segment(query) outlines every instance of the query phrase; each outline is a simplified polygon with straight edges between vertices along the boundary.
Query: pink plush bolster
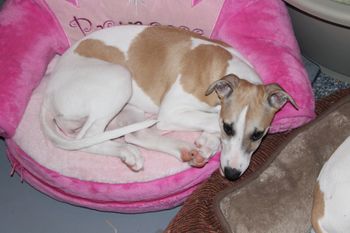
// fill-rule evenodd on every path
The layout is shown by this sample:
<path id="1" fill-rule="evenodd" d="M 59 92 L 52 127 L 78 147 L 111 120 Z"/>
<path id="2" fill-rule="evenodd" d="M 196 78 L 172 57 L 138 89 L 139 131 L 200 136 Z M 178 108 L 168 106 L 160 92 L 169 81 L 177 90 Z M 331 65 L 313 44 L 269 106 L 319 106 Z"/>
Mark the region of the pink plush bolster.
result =
<path id="1" fill-rule="evenodd" d="M 146 182 L 136 182 L 124 184 L 115 184 L 87 181 L 68 177 L 47 168 L 38 163 L 20 149 L 12 139 L 7 139 L 6 141 L 8 148 L 8 156 L 14 168 L 22 177 L 36 188 L 53 197 L 59 200 L 68 202 L 73 204 L 101 210 L 130 213 L 153 211 L 170 208 L 182 203 L 187 196 L 202 182 L 208 178 L 219 165 L 219 154 L 213 157 L 204 168 L 200 169 L 196 168 L 190 168 L 176 174 Z"/>
<path id="2" fill-rule="evenodd" d="M 52 17 L 45 5 L 26 0 L 7 0 L 0 13 L 0 97 L 0 136 L 7 137 L 13 136 L 16 128 L 22 116 L 33 90 L 38 84 L 44 75 L 47 65 L 54 55 L 54 54 L 63 52 L 68 45 L 68 43 L 63 32 Z"/>
<path id="3" fill-rule="evenodd" d="M 212 34 L 213 38 L 222 40 L 230 44 L 242 53 L 254 66 L 261 77 L 264 83 L 279 83 L 295 100 L 299 107 L 299 111 L 295 109 L 288 103 L 275 117 L 270 130 L 271 133 L 289 130 L 297 127 L 310 121 L 315 117 L 314 110 L 314 99 L 310 83 L 303 65 L 301 59 L 299 48 L 296 42 L 288 14 L 283 1 L 277 0 L 226 0 L 223 7 L 215 28 Z"/>

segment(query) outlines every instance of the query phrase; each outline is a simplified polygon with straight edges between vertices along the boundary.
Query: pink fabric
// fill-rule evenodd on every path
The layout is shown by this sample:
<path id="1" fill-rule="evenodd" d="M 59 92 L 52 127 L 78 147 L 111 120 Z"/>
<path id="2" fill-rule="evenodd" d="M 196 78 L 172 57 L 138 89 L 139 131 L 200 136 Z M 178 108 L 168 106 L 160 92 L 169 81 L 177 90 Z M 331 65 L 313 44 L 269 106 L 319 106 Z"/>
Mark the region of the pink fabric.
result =
<path id="1" fill-rule="evenodd" d="M 170 176 L 146 182 L 137 182 L 125 184 L 111 184 L 82 180 L 68 177 L 54 171 L 50 170 L 36 162 L 18 147 L 12 139 L 7 139 L 6 141 L 8 148 L 8 156 L 15 169 L 21 177 L 39 190 L 59 200 L 73 204 L 101 210 L 131 213 L 153 211 L 170 208 L 182 203 L 187 196 L 202 182 L 207 179 L 214 170 L 216 170 L 219 164 L 219 154 L 211 159 L 204 169 L 191 168 Z"/>
<path id="2" fill-rule="evenodd" d="M 298 127 L 310 121 L 315 117 L 314 108 L 314 99 L 310 83 L 302 62 L 298 45 L 295 39 L 287 10 L 283 2 L 279 0 L 256 0 L 252 1 L 242 0 L 226 0 L 215 28 L 212 37 L 227 42 L 243 54 L 254 66 L 261 77 L 264 83 L 279 83 L 295 100 L 300 110 L 296 110 L 288 103 L 275 117 L 270 129 L 270 133 L 285 131 Z"/>
<path id="3" fill-rule="evenodd" d="M 62 52 L 66 49 L 68 44 L 65 40 L 65 36 L 49 13 L 47 8 L 32 1 L 18 0 L 7 0 L 0 13 L 0 95 L 0 136 L 7 137 L 13 136 L 16 128 L 21 119 L 23 113 L 33 90 L 37 86 L 44 74 L 48 63 L 56 53 Z"/>
<path id="4" fill-rule="evenodd" d="M 277 82 L 293 96 L 300 108 L 297 112 L 289 104 L 275 116 L 270 133 L 288 130 L 299 126 L 311 120 L 314 116 L 314 102 L 310 84 L 300 58 L 300 53 L 293 34 L 287 12 L 282 1 L 278 0 L 225 0 L 216 21 L 212 36 L 227 42 L 244 54 L 255 67 L 265 83 Z M 10 137 L 14 135 L 33 90 L 38 84 L 42 78 L 48 63 L 55 53 L 62 53 L 68 46 L 67 34 L 64 34 L 55 17 L 59 10 L 67 10 L 63 7 L 53 13 L 48 9 L 45 0 L 8 0 L 0 13 L 0 125 L 0 135 Z M 190 194 L 194 187 L 208 177 L 218 166 L 218 155 L 203 169 L 189 168 L 167 176 L 147 181 L 116 184 L 71 178 L 60 173 L 46 168 L 29 156 L 24 152 L 9 138 L 7 142 L 9 149 L 9 156 L 16 167 L 16 171 L 22 174 L 25 179 L 38 189 L 60 200 L 97 209 L 125 212 L 141 212 L 169 208 L 182 202 L 186 196 Z M 196 9 L 218 2 L 207 0 L 188 0 L 189 8 Z M 178 14 L 170 20 L 175 25 L 186 17 L 182 14 Z M 84 0 L 68 0 L 69 8 L 80 4 Z M 95 24 L 94 30 L 108 24 L 103 21 Z M 83 9 L 92 13 L 99 11 L 94 3 L 91 9 Z M 200 22 L 203 18 L 195 17 L 190 23 L 195 27 L 196 21 Z M 71 21 L 74 16 L 78 19 L 79 15 L 69 15 Z M 91 170 L 87 170 L 83 175 L 84 175 L 88 174 Z M 153 17 L 157 18 L 157 14 L 153 13 Z M 137 21 L 137 13 L 134 19 L 130 19 Z M 140 1 L 147 4 L 148 0 Z M 64 1 L 54 1 L 59 4 Z M 113 15 L 119 15 L 116 10 Z M 211 11 L 202 11 L 206 14 Z M 122 0 L 126 2 L 133 2 L 128 0 Z"/>
<path id="5" fill-rule="evenodd" d="M 205 1 L 200 2 L 196 1 L 192 3 L 190 0 L 136 0 L 120 0 L 116 1 L 106 0 L 93 1 L 89 0 L 77 0 L 73 1 L 63 0 L 59 1 L 55 0 L 46 0 L 46 1 L 59 20 L 64 30 L 72 43 L 80 39 L 84 36 L 100 29 L 118 25 L 133 24 L 156 25 L 160 24 L 167 25 L 171 25 L 188 29 L 207 36 L 211 34 L 223 4 L 225 0 Z"/>

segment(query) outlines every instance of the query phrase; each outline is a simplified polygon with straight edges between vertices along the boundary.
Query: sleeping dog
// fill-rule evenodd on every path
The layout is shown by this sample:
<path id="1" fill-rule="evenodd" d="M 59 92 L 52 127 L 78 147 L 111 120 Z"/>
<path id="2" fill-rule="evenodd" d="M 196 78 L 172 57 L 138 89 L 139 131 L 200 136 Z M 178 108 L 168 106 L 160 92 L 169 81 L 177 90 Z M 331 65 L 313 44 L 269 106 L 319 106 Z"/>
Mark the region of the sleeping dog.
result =
<path id="1" fill-rule="evenodd" d="M 82 150 L 93 153 L 119 157 L 136 172 L 143 168 L 143 160 L 138 151 L 133 145 L 164 152 L 192 165 L 200 167 L 222 147 L 221 158 L 221 173 L 231 180 L 237 179 L 248 167 L 252 153 L 256 150 L 267 131 L 275 113 L 288 101 L 296 107 L 294 100 L 277 84 L 263 85 L 259 77 L 250 64 L 234 49 L 223 42 L 212 40 L 191 32 L 171 27 L 159 26 L 154 27 L 140 26 L 120 26 L 97 31 L 82 39 L 64 53 L 51 73 L 41 113 L 41 120 L 44 132 L 58 147 L 69 150 Z M 161 130 L 182 130 L 202 132 L 194 144 L 161 136 Z M 129 125 L 113 130 L 106 130 L 107 125 L 126 108 L 129 116 L 135 118 Z M 157 114 L 157 120 L 145 120 L 143 112 Z M 110 140 L 125 135 L 125 143 Z M 156 127 L 150 128 L 155 123 Z"/>

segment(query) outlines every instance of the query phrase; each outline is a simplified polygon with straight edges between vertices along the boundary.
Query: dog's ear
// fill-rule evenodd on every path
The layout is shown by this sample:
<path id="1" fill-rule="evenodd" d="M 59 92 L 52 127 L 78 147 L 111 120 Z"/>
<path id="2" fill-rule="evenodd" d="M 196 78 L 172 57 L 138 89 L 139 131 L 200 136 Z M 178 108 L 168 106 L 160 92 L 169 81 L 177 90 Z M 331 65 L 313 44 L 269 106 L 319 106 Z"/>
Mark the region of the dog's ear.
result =
<path id="1" fill-rule="evenodd" d="M 277 110 L 278 110 L 282 107 L 289 101 L 294 107 L 294 108 L 298 110 L 298 106 L 292 97 L 277 84 L 268 84 L 270 85 L 266 85 L 265 88 L 267 95 L 267 100 L 269 105 Z"/>
<path id="2" fill-rule="evenodd" d="M 229 74 L 212 83 L 208 88 L 205 94 L 206 96 L 210 95 L 213 91 L 215 91 L 220 99 L 226 98 L 230 96 L 232 93 L 235 87 L 238 85 L 239 79 L 238 77 L 232 74 Z"/>

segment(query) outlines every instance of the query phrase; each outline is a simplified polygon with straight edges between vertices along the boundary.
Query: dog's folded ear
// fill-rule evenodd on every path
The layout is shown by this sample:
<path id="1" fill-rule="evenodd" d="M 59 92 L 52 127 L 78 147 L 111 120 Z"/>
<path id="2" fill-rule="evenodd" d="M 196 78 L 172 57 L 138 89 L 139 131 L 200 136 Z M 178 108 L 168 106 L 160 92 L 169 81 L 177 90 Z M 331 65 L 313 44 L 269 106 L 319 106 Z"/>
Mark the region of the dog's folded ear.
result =
<path id="1" fill-rule="evenodd" d="M 277 110 L 278 110 L 282 107 L 289 101 L 294 107 L 294 108 L 298 109 L 298 106 L 294 100 L 282 87 L 277 84 L 268 84 L 270 85 L 266 85 L 265 88 L 267 95 L 267 100 L 269 105 Z"/>
<path id="2" fill-rule="evenodd" d="M 205 94 L 206 96 L 210 95 L 213 91 L 215 91 L 220 99 L 226 98 L 229 97 L 232 93 L 234 89 L 238 84 L 239 80 L 239 78 L 233 74 L 229 74 L 212 83 L 208 88 Z"/>

